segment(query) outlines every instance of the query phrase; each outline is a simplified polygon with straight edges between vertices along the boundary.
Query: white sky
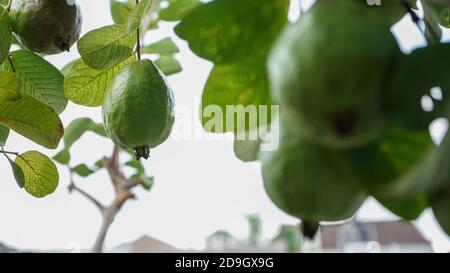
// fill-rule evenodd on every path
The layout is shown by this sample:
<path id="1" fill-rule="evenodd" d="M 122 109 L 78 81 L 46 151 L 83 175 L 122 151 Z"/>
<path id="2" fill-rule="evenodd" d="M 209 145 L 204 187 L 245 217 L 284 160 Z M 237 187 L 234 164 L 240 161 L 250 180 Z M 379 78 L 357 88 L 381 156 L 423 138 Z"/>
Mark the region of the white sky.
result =
<path id="1" fill-rule="evenodd" d="M 107 247 L 130 241 L 146 233 L 183 249 L 190 248 L 201 249 L 207 236 L 218 229 L 226 229 L 236 236 L 244 238 L 247 234 L 247 224 L 244 215 L 248 213 L 257 213 L 262 217 L 264 236 L 272 237 L 280 224 L 296 224 L 297 220 L 278 210 L 267 197 L 264 191 L 258 163 L 245 164 L 236 159 L 233 153 L 232 141 L 176 141 L 172 139 L 151 152 L 152 158 L 145 163 L 148 172 L 156 177 L 156 185 L 150 193 L 138 190 L 139 201 L 127 203 L 116 219 L 106 240 Z M 69 195 L 66 189 L 69 181 L 67 172 L 60 167 L 60 184 L 55 194 L 43 199 L 34 199 L 17 187 L 7 161 L 1 159 L 0 164 L 0 240 L 17 247 L 43 249 L 61 249 L 74 242 L 84 248 L 90 248 L 94 241 L 101 219 L 95 207 L 78 194 Z M 212 65 L 192 54 L 185 43 L 176 38 L 170 24 L 166 24 L 151 37 L 147 37 L 149 41 L 157 40 L 168 35 L 174 37 L 182 52 L 177 56 L 184 68 L 184 72 L 168 78 L 174 90 L 177 104 L 197 110 L 195 99 L 200 97 L 202 89 Z M 109 154 L 112 146 L 109 141 L 89 133 L 72 148 L 72 164 L 85 163 L 92 164 L 104 155 Z M 111 23 L 108 0 L 79 0 L 84 17 L 83 33 Z M 427 210 L 416 223 L 427 239 L 431 240 L 436 251 L 450 251 L 450 240 L 437 226 L 431 212 Z M 106 204 L 113 195 L 106 172 L 101 172 L 87 180 L 77 179 L 78 185 L 97 196 Z M 421 34 L 405 19 L 396 26 L 403 49 L 407 51 L 424 41 Z M 78 117 L 90 117 L 99 122 L 101 118 L 100 108 L 89 108 L 70 104 L 61 117 L 65 124 Z M 393 215 L 370 199 L 359 212 L 358 217 L 369 220 L 396 219 Z M 20 152 L 35 149 L 52 156 L 56 152 L 44 149 L 20 136 L 13 133 L 7 143 L 7 149 Z M 72 52 L 46 58 L 59 67 L 78 57 L 75 46 Z M 197 131 L 202 128 L 193 109 L 192 123 Z M 293 7 L 292 17 L 294 18 L 299 7 Z M 304 1 L 305 7 L 312 1 Z"/>

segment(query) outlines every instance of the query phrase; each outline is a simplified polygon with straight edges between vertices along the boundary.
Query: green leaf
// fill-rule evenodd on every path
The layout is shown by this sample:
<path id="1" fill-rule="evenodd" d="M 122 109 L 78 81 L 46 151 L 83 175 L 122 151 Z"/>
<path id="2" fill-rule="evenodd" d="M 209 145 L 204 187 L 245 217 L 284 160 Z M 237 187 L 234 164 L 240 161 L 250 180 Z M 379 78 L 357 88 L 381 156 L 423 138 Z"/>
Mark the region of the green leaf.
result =
<path id="1" fill-rule="evenodd" d="M 136 60 L 136 57 L 133 55 L 122 62 L 114 66 L 108 70 L 96 70 L 88 66 L 80 59 L 75 63 L 67 76 L 64 83 L 64 90 L 66 97 L 70 99 L 73 102 L 82 105 L 94 107 L 101 106 L 106 95 L 107 88 L 110 83 L 124 66 Z"/>
<path id="2" fill-rule="evenodd" d="M 141 162 L 137 160 L 131 160 L 127 162 L 126 161 L 125 165 L 132 168 L 136 170 L 136 175 L 140 175 L 145 173 L 145 170 Z"/>
<path id="3" fill-rule="evenodd" d="M 426 28 L 425 29 L 425 34 L 427 38 L 427 39 L 430 43 L 435 44 L 439 43 L 442 37 L 442 31 L 439 24 L 440 19 L 438 13 L 439 11 L 431 4 L 425 1 L 421 1 L 423 6 L 424 14 L 424 19 Z"/>
<path id="4" fill-rule="evenodd" d="M 424 11 L 426 11 L 425 9 L 432 9 L 434 12 L 440 25 L 446 28 L 450 28 L 450 8 L 448 5 L 440 3 L 421 1 L 424 7 Z"/>
<path id="5" fill-rule="evenodd" d="M 431 122 L 437 118 L 444 117 L 450 90 L 450 67 L 447 62 L 450 58 L 450 44 L 438 44 L 415 50 L 411 54 L 403 56 L 399 61 L 398 69 L 393 74 L 393 80 L 388 88 L 386 102 L 386 114 L 392 122 L 412 129 L 428 127 Z M 423 96 L 429 94 L 430 90 L 435 87 L 441 87 L 444 96 L 441 102 L 434 101 L 433 111 L 429 112 L 423 111 L 420 103 Z"/>
<path id="6" fill-rule="evenodd" d="M 150 191 L 152 188 L 154 184 L 154 177 L 149 177 L 141 173 L 140 178 L 142 181 L 142 186 L 146 191 Z"/>
<path id="7" fill-rule="evenodd" d="M 257 138 L 255 139 L 251 139 L 247 136 L 251 136 L 251 133 L 246 133 L 247 137 L 245 139 L 239 139 L 236 135 L 235 139 L 234 144 L 234 152 L 237 158 L 244 162 L 250 162 L 257 161 L 258 159 L 259 154 L 261 150 L 261 144 L 263 141 L 261 137 L 260 138 L 261 135 L 254 131 L 253 133 L 254 133 Z M 257 130 L 259 129 L 254 129 Z"/>
<path id="8" fill-rule="evenodd" d="M 252 125 L 248 123 L 248 119 L 239 118 L 236 114 L 233 118 L 227 118 L 227 114 L 233 114 L 227 111 L 227 106 L 240 106 L 254 108 L 257 112 L 260 106 L 268 106 L 270 110 L 271 100 L 268 85 L 264 60 L 256 58 L 251 58 L 238 63 L 216 65 L 212 71 L 207 81 L 202 98 L 202 121 L 206 131 L 217 133 L 227 132 L 248 131 L 254 129 L 258 126 L 266 125 L 268 124 L 256 124 Z M 223 117 L 211 117 L 207 114 L 209 106 L 219 106 L 223 114 Z M 210 126 L 211 121 L 220 120 L 222 128 L 214 126 Z M 270 123 L 269 116 L 266 123 Z M 242 118 L 245 113 L 241 113 Z M 241 123 L 245 120 L 245 124 Z"/>
<path id="9" fill-rule="evenodd" d="M 148 54 L 174 54 L 179 52 L 179 48 L 177 46 L 173 41 L 171 38 L 165 38 L 163 39 L 148 45 L 143 48 L 143 53 Z"/>
<path id="10" fill-rule="evenodd" d="M 148 12 L 149 11 L 152 4 L 152 0 L 141 0 L 135 7 L 131 12 L 126 25 L 126 31 L 129 35 L 130 34 L 136 30 L 141 24 L 141 22 L 143 18 Z"/>
<path id="11" fill-rule="evenodd" d="M 94 164 L 97 169 L 98 170 L 104 168 L 104 159 L 100 159 L 96 161 L 95 164 Z"/>
<path id="12" fill-rule="evenodd" d="M 186 17 L 175 27 L 175 31 L 178 36 L 188 42 L 190 47 L 193 52 L 202 58 L 218 63 L 230 62 L 240 60 L 255 52 L 260 51 L 266 52 L 270 48 L 272 43 L 287 22 L 287 13 L 289 5 L 289 0 L 268 1 L 254 0 L 241 0 L 238 5 L 235 0 L 221 0 L 209 2 L 196 9 Z"/>
<path id="13" fill-rule="evenodd" d="M 92 68 L 100 70 L 103 69 L 108 69 L 120 62 L 129 57 L 133 51 L 136 43 L 136 33 L 128 34 L 126 33 L 123 25 L 110 25 L 89 32 L 78 41 L 78 50 L 85 64 L 86 64 Z"/>
<path id="14" fill-rule="evenodd" d="M 8 158 L 8 160 L 11 166 L 15 180 L 19 187 L 22 188 L 24 187 L 25 183 L 25 179 L 24 174 L 21 167 L 15 162 Z"/>
<path id="15" fill-rule="evenodd" d="M 414 197 L 400 198 L 399 197 L 393 198 L 386 198 L 380 197 L 375 199 L 379 202 L 386 208 L 398 216 L 404 219 L 409 221 L 413 221 L 417 219 L 428 206 L 427 197 L 423 194 Z"/>
<path id="16" fill-rule="evenodd" d="M 161 55 L 155 62 L 156 66 L 167 76 L 181 72 L 182 70 L 181 64 L 171 55 Z"/>
<path id="17" fill-rule="evenodd" d="M 0 71 L 0 102 L 3 101 L 12 101 L 20 99 L 21 96 L 19 92 L 20 82 L 15 73 L 13 73 L 5 71 Z"/>
<path id="18" fill-rule="evenodd" d="M 4 126 L 0 124 L 0 147 L 4 147 L 8 138 L 10 131 L 10 129 L 9 128 Z"/>
<path id="19" fill-rule="evenodd" d="M 6 68 L 9 71 L 15 71 L 21 82 L 21 93 L 31 96 L 49 106 L 55 110 L 59 115 L 66 107 L 68 102 L 63 92 L 63 87 L 64 77 L 60 71 L 51 64 L 41 57 L 27 50 L 20 50 L 11 53 L 12 61 L 14 68 L 7 64 Z"/>
<path id="20" fill-rule="evenodd" d="M 450 9 L 449 7 L 445 7 L 445 8 L 440 10 L 440 23 L 443 27 L 448 28 L 450 28 Z"/>
<path id="21" fill-rule="evenodd" d="M 11 46 L 12 40 L 12 29 L 10 20 L 9 15 L 9 13 L 5 11 L 4 7 L 0 6 L 0 65 L 5 60 L 9 52 Z"/>
<path id="22" fill-rule="evenodd" d="M 82 177 L 87 177 L 94 173 L 96 171 L 91 170 L 86 164 L 80 164 L 71 169 L 73 170 L 72 171 Z"/>
<path id="23" fill-rule="evenodd" d="M 89 118 L 79 118 L 72 121 L 66 128 L 64 136 L 64 140 L 65 148 L 69 149 L 85 132 L 90 131 L 94 132 L 101 136 L 106 136 L 106 134 L 101 123 L 96 123 Z"/>
<path id="24" fill-rule="evenodd" d="M 110 5 L 111 15 L 113 20 L 115 24 L 124 24 L 126 23 L 131 12 L 133 8 L 133 5 L 131 1 L 125 1 L 110 0 Z"/>
<path id="25" fill-rule="evenodd" d="M 349 150 L 341 151 L 337 154 L 336 160 L 336 164 L 347 167 L 346 172 L 353 177 L 357 177 L 364 189 L 373 195 L 378 198 L 409 198 L 416 197 L 418 194 L 426 192 L 435 188 L 438 180 L 433 178 L 435 170 L 435 165 L 439 160 L 436 147 L 433 143 L 428 131 L 428 127 L 425 127 L 420 130 L 414 130 L 402 128 L 396 124 L 391 124 L 386 128 L 384 133 L 377 142 L 369 145 Z"/>
<path id="26" fill-rule="evenodd" d="M 38 144 L 50 149 L 56 149 L 64 131 L 61 121 L 56 113 L 51 108 L 31 97 L 23 94 L 22 98 L 16 101 L 8 102 L 0 102 L 0 123 L 4 124 L 13 130 Z"/>
<path id="27" fill-rule="evenodd" d="M 30 194 L 35 197 L 40 198 L 44 197 L 52 193 L 56 190 L 58 183 L 59 179 L 59 175 L 55 165 L 50 158 L 39 152 L 35 151 L 30 151 L 18 156 L 15 161 L 21 168 L 23 171 L 25 180 L 24 187 L 26 191 Z"/>
<path id="28" fill-rule="evenodd" d="M 160 9 L 159 13 L 159 19 L 166 21 L 177 21 L 181 20 L 194 10 L 204 4 L 201 1 L 197 0 L 168 0 L 169 5 L 165 8 Z"/>
<path id="29" fill-rule="evenodd" d="M 70 161 L 71 157 L 69 149 L 65 147 L 64 149 L 59 152 L 54 156 L 53 155 L 53 160 L 54 160 L 59 163 L 63 165 L 67 165 Z"/>

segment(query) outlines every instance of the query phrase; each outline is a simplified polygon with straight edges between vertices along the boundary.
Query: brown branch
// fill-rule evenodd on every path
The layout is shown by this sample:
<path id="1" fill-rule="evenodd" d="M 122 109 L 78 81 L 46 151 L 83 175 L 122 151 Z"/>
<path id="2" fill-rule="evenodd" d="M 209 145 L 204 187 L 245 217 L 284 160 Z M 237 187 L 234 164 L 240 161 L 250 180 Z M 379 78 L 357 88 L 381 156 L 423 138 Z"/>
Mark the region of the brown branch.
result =
<path id="1" fill-rule="evenodd" d="M 83 190 L 77 186 L 76 185 L 71 176 L 71 181 L 69 187 L 68 185 L 68 189 L 69 193 L 72 193 L 74 191 L 78 192 L 80 194 L 93 203 L 100 211 L 102 215 L 105 213 L 105 206 L 104 206 L 94 197 L 90 194 Z"/>
<path id="2" fill-rule="evenodd" d="M 110 158 L 106 157 L 105 157 L 103 161 L 105 167 L 111 179 L 111 181 L 117 193 L 118 186 L 120 182 L 122 176 L 119 169 L 119 164 L 118 164 L 120 148 L 116 146 L 114 146 L 113 152 Z"/>
<path id="3" fill-rule="evenodd" d="M 136 195 L 129 191 L 126 191 L 117 196 L 114 202 L 113 206 L 115 206 L 119 209 L 121 208 L 126 201 L 132 199 L 136 199 Z"/>
<path id="4" fill-rule="evenodd" d="M 108 231 L 116 216 L 127 201 L 136 198 L 135 194 L 130 191 L 133 187 L 142 183 L 142 181 L 135 179 L 127 179 L 120 170 L 119 158 L 120 148 L 115 146 L 111 157 L 104 158 L 104 165 L 111 179 L 115 192 L 115 198 L 111 205 L 105 208 L 102 219 L 102 223 L 92 250 L 92 252 L 98 253 L 103 251 L 105 241 Z"/>
<path id="5" fill-rule="evenodd" d="M 133 188 L 142 184 L 143 182 L 144 181 L 140 178 L 136 177 L 137 178 L 128 179 L 125 186 L 126 189 L 129 190 Z"/>

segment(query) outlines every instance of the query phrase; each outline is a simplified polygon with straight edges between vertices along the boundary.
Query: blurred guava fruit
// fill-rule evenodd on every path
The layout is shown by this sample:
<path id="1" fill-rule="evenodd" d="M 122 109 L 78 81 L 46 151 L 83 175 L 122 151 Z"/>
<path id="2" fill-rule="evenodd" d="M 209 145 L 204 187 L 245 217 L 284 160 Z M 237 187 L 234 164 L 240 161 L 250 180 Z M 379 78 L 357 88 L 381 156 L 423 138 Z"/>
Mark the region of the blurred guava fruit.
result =
<path id="1" fill-rule="evenodd" d="M 367 196 L 349 181 L 353 179 L 351 175 L 342 171 L 336 162 L 337 158 L 334 151 L 319 145 L 291 130 L 290 123 L 283 119 L 280 124 L 280 145 L 277 150 L 264 152 L 260 154 L 262 165 L 262 172 L 265 188 L 268 195 L 277 206 L 285 212 L 304 221 L 303 229 L 313 229 L 320 221 L 337 221 L 349 218 L 356 212 Z"/>
<path id="2" fill-rule="evenodd" d="M 326 146 L 340 149 L 363 145 L 377 138 L 381 132 L 384 124 L 383 107 L 383 93 L 390 79 L 390 71 L 395 65 L 397 58 L 401 53 L 394 37 L 390 31 L 390 23 L 381 9 L 374 8 L 359 0 L 343 0 L 339 1 L 319 1 L 293 25 L 287 26 L 272 51 L 268 64 L 273 99 L 293 118 L 293 124 L 307 136 Z"/>

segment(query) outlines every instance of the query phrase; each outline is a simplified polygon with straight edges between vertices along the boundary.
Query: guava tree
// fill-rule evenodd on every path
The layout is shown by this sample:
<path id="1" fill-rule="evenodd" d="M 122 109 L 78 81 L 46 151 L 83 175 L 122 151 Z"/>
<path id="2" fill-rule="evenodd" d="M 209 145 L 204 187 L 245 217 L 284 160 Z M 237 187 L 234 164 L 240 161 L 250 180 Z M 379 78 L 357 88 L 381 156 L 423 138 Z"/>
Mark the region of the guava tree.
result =
<path id="1" fill-rule="evenodd" d="M 105 167 L 109 174 L 117 195 L 110 206 L 105 206 L 76 185 L 72 176 L 69 189 L 85 196 L 101 210 L 103 223 L 93 250 L 101 252 L 108 228 L 125 201 L 133 198 L 132 188 L 141 185 L 149 189 L 153 181 L 147 177 L 140 159 L 149 157 L 152 149 L 167 140 L 174 121 L 174 100 L 165 76 L 182 71 L 174 55 L 179 49 L 169 37 L 152 44 L 143 43 L 146 34 L 156 28 L 161 21 L 178 22 L 174 28 L 176 35 L 187 42 L 192 52 L 214 64 L 202 95 L 202 114 L 211 104 L 226 112 L 229 105 L 265 107 L 280 104 L 281 115 L 260 120 L 255 124 L 244 116 L 243 126 L 232 126 L 240 118 L 234 115 L 214 116 L 202 115 L 202 124 L 211 133 L 236 133 L 235 153 L 243 162 L 261 160 L 265 189 L 275 204 L 287 213 L 302 220 L 302 230 L 306 236 L 313 237 L 321 221 L 337 221 L 351 217 L 367 196 L 373 196 L 394 213 L 407 220 L 414 220 L 430 205 L 444 230 L 450 233 L 450 172 L 448 168 L 450 149 L 447 135 L 438 146 L 431 139 L 428 127 L 435 119 L 448 118 L 447 91 L 450 87 L 449 75 L 450 45 L 441 42 L 442 27 L 450 27 L 449 0 L 413 0 L 373 1 L 348 0 L 336 1 L 317 0 L 309 10 L 304 10 L 295 25 L 288 22 L 288 8 L 296 0 L 140 0 L 110 0 L 113 25 L 95 28 L 79 39 L 82 17 L 78 4 L 72 0 L 0 0 L 0 152 L 10 164 L 18 185 L 35 197 L 45 197 L 57 188 L 59 177 L 54 161 L 66 166 L 71 174 L 86 177 Z M 70 148 L 87 130 L 111 139 L 114 145 L 113 152 L 92 166 L 70 164 Z M 391 27 L 405 15 L 423 32 L 427 45 L 408 54 L 401 52 L 390 31 Z M 81 117 L 65 128 L 59 117 L 69 101 L 84 107 L 102 107 L 103 125 Z M 8 151 L 7 142 L 10 129 L 44 147 L 55 150 L 63 139 L 62 149 L 52 158 L 36 151 Z M 60 71 L 45 59 L 46 54 L 58 54 L 76 44 L 80 57 Z M 267 134 L 263 128 L 270 128 L 272 134 L 281 136 L 278 150 L 259 152 Z M 237 136 L 257 131 L 258 139 L 248 140 Z M 433 108 L 425 110 L 420 106 L 423 97 L 432 102 Z M 125 165 L 137 171 L 127 178 L 121 170 Z M 129 162 L 119 162 L 118 153 L 130 154 Z M 156 61 L 149 61 L 148 55 L 156 55 Z M 429 93 L 439 87 L 442 93 Z"/>

